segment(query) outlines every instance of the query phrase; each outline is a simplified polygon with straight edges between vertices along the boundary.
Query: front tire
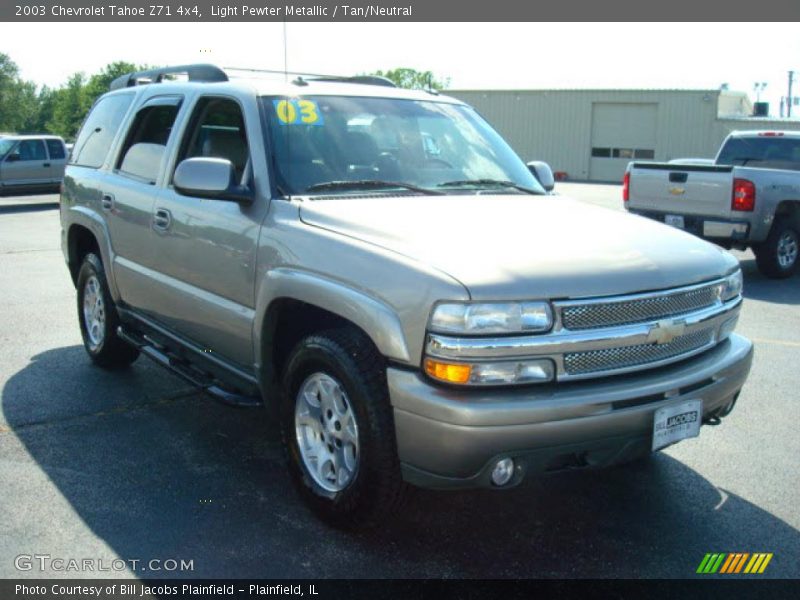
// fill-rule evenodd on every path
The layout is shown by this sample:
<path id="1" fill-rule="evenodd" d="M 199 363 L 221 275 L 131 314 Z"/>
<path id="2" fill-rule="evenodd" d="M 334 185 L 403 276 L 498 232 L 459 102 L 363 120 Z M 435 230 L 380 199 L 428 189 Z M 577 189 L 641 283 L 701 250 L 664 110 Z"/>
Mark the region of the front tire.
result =
<path id="1" fill-rule="evenodd" d="M 139 355 L 138 349 L 121 340 L 116 333 L 120 323 L 118 314 L 109 290 L 102 262 L 97 255 L 90 253 L 85 256 L 77 278 L 77 302 L 79 322 L 84 346 L 92 361 L 100 367 L 110 369 L 126 367 L 136 360 Z"/>
<path id="2" fill-rule="evenodd" d="M 764 275 L 770 278 L 780 279 L 790 277 L 796 270 L 800 253 L 800 234 L 796 226 L 784 219 L 775 221 L 766 240 L 761 244 L 753 248 L 759 270 Z"/>
<path id="3" fill-rule="evenodd" d="M 406 493 L 406 485 L 402 480 L 396 446 L 394 426 L 387 388 L 385 361 L 368 338 L 356 329 L 343 328 L 310 335 L 299 342 L 291 354 L 284 371 L 281 410 L 281 423 L 290 474 L 301 496 L 317 515 L 332 525 L 345 528 L 359 528 L 372 525 L 395 514 Z"/>

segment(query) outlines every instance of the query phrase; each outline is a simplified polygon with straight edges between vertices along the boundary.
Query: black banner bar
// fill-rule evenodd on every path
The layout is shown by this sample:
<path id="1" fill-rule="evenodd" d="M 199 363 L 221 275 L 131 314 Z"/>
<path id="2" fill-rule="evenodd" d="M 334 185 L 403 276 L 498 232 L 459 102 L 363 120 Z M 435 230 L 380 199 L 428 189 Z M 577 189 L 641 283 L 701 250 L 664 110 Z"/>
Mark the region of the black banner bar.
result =
<path id="1" fill-rule="evenodd" d="M 578 21 L 744 21 L 800 21 L 800 4 L 795 0 L 761 0 L 757 3 L 736 0 L 732 2 L 684 0 L 645 2 L 641 0 L 563 0 L 556 2 L 543 0 L 226 0 L 0 0 L 0 21 L 59 22 L 81 21 L 86 22 L 187 22 L 212 21 L 265 22 L 271 21 L 362 22 Z"/>
<path id="2" fill-rule="evenodd" d="M 711 577 L 693 580 L 383 580 L 122 580 L 46 579 L 0 580 L 0 599 L 5 600 L 77 600 L 194 599 L 203 598 L 225 600 L 277 598 L 310 600 L 381 599 L 425 600 L 501 598 L 507 600 L 557 597 L 561 600 L 572 598 L 587 600 L 596 598 L 637 599 L 646 598 L 650 600 L 684 598 L 701 598 L 708 600 L 738 598 L 768 598 L 775 600 L 800 597 L 800 582 L 792 580 Z"/>

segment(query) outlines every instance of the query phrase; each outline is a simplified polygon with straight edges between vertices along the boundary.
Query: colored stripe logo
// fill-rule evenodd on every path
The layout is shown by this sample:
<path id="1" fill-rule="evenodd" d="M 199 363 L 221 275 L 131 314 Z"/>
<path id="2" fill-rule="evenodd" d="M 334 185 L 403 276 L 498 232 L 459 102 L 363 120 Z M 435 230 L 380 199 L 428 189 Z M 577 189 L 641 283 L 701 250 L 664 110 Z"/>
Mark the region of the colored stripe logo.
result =
<path id="1" fill-rule="evenodd" d="M 764 573 L 773 556 L 773 553 L 707 553 L 696 570 L 697 574 L 759 574 Z"/>

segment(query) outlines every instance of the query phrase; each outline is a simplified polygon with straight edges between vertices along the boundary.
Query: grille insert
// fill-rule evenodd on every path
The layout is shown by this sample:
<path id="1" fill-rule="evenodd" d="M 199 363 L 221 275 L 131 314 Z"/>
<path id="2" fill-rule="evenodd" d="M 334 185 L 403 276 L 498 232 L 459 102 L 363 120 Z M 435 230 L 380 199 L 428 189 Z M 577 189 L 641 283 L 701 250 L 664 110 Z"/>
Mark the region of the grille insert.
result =
<path id="1" fill-rule="evenodd" d="M 703 287 L 641 298 L 567 306 L 562 309 L 562 322 L 564 327 L 570 330 L 582 330 L 646 322 L 681 315 L 712 306 L 718 301 L 719 284 L 712 284 Z"/>
<path id="2" fill-rule="evenodd" d="M 709 328 L 683 335 L 666 344 L 645 344 L 597 350 L 564 354 L 564 368 L 567 374 L 572 375 L 586 374 L 635 367 L 672 358 L 698 350 L 710 344 L 713 340 L 713 329 Z"/>

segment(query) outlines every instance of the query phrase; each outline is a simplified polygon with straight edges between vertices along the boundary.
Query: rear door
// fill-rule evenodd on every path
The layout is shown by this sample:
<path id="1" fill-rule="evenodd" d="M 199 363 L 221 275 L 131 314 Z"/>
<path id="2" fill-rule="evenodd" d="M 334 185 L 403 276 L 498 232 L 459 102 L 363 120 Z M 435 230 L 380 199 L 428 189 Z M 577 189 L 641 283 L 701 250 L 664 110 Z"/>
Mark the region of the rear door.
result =
<path id="1" fill-rule="evenodd" d="M 663 163 L 634 163 L 631 170 L 628 208 L 633 209 L 650 210 L 679 215 L 699 215 L 723 218 L 731 217 L 731 199 L 733 180 L 732 166 L 683 165 Z"/>
<path id="2" fill-rule="evenodd" d="M 164 191 L 158 186 L 163 170 L 169 145 L 173 142 L 173 127 L 178 117 L 183 101 L 183 95 L 162 95 L 148 98 L 136 109 L 113 164 L 101 190 L 101 204 L 107 220 L 114 253 L 113 267 L 118 289 L 123 300 L 130 306 L 145 310 L 154 310 L 154 289 L 159 288 L 154 276 L 154 266 L 165 258 L 157 255 L 153 245 L 152 215 L 157 199 Z"/>
<path id="3" fill-rule="evenodd" d="M 49 179 L 49 165 L 45 145 L 42 139 L 23 139 L 5 156 L 2 166 L 4 185 L 15 186 L 36 186 L 48 183 Z"/>

